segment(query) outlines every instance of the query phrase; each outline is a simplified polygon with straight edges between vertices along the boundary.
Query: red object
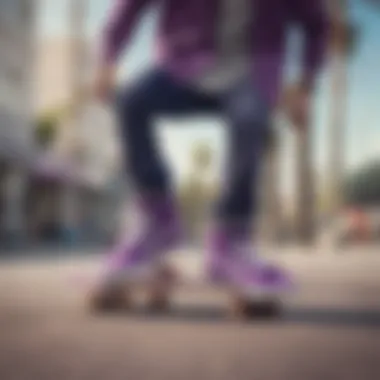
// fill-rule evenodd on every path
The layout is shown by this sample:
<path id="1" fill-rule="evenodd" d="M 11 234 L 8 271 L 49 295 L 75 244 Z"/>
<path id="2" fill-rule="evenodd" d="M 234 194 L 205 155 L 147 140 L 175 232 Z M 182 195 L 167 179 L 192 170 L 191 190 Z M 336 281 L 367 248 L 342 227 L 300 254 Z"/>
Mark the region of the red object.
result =
<path id="1" fill-rule="evenodd" d="M 370 235 L 370 226 L 369 219 L 365 212 L 363 210 L 359 209 L 354 209 L 350 211 L 349 215 L 351 216 L 353 224 L 353 234 L 358 237 L 357 238 L 361 240 L 365 240 L 369 239 Z"/>

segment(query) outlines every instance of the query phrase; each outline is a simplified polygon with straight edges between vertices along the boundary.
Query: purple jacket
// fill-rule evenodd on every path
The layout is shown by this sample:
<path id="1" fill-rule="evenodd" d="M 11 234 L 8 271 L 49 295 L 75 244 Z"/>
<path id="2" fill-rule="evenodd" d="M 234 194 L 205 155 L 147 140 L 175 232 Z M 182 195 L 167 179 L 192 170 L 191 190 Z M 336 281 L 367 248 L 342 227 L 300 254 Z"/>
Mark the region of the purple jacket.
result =
<path id="1" fill-rule="evenodd" d="M 215 57 L 215 33 L 219 0 L 114 0 L 116 4 L 109 21 L 105 29 L 103 41 L 103 59 L 108 62 L 115 62 L 130 39 L 136 24 L 146 7 L 155 3 L 162 3 L 162 14 L 158 35 L 159 57 L 159 63 L 168 69 L 175 75 L 184 79 L 189 79 L 200 73 L 212 63 Z M 303 33 L 305 42 L 303 52 L 303 78 L 309 85 L 313 84 L 322 62 L 326 44 L 327 28 L 327 16 L 323 0 L 252 0 L 254 4 L 254 19 L 251 38 L 252 44 L 251 54 L 252 58 L 252 78 L 269 101 L 275 103 L 282 80 L 281 76 L 285 52 L 285 40 L 289 26 L 293 24 L 299 26 Z"/>

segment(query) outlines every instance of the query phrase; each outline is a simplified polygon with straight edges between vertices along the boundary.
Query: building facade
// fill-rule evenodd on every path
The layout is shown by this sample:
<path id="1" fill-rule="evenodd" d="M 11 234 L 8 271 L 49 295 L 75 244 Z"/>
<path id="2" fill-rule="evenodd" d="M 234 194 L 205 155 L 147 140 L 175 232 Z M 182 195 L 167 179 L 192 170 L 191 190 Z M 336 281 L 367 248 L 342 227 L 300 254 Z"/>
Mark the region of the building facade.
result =
<path id="1" fill-rule="evenodd" d="M 33 108 L 32 99 L 32 79 L 34 55 L 34 0 L 0 0 L 0 52 L 0 101 L 1 117 L 0 121 L 1 147 L 1 151 L 5 151 L 6 147 L 4 146 L 9 144 L 16 149 L 16 145 L 21 147 L 30 146 L 32 130 L 30 126 L 30 122 Z"/>
<path id="2" fill-rule="evenodd" d="M 32 120 L 33 108 L 33 100 L 32 86 L 33 82 L 34 42 L 35 0 L 0 0 L 0 134 L 0 235 L 3 241 L 5 236 L 16 235 L 18 240 L 23 229 L 22 200 L 26 182 L 27 172 L 26 167 L 34 152 Z"/>
<path id="3" fill-rule="evenodd" d="M 114 123 L 110 111 L 85 98 L 75 99 L 74 94 L 78 83 L 73 83 L 74 72 L 79 69 L 75 67 L 76 62 L 71 38 L 46 37 L 38 39 L 35 71 L 36 115 L 56 110 L 65 110 L 57 126 L 55 139 L 49 150 L 50 161 L 63 162 L 75 169 L 76 174 L 80 179 L 82 189 L 78 192 L 78 185 L 65 187 L 62 192 L 59 222 L 70 235 L 93 236 L 109 235 L 110 231 L 103 219 L 119 209 L 117 200 L 115 204 L 115 182 L 115 178 L 120 162 L 116 143 Z M 82 53 L 85 58 L 81 64 L 91 63 L 88 47 L 84 40 Z M 74 107 L 75 114 L 71 113 Z"/>
<path id="4" fill-rule="evenodd" d="M 38 10 L 38 0 L 0 0 L 0 246 L 29 245 L 47 240 L 61 243 L 75 235 L 87 239 L 98 238 L 103 240 L 111 234 L 109 219 L 119 208 L 119 203 L 116 199 L 119 192 L 114 179 L 117 162 L 112 122 L 106 110 L 100 110 L 94 105 L 80 104 L 80 115 L 73 119 L 70 115 L 60 124 L 55 142 L 47 149 L 35 143 L 35 121 L 41 115 L 57 108 L 71 106 L 73 94 L 73 73 L 75 62 L 70 38 L 60 40 L 37 36 L 35 25 Z M 73 148 L 80 153 L 77 158 Z"/>

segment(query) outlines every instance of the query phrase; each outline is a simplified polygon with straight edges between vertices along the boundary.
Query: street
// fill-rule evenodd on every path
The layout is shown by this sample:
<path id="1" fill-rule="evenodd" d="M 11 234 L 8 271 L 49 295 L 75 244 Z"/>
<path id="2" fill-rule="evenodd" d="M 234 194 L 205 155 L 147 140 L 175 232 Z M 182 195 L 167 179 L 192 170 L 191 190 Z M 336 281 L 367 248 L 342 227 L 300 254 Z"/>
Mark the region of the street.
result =
<path id="1" fill-rule="evenodd" d="M 356 250 L 340 256 L 304 253 L 291 250 L 273 258 L 281 262 L 293 272 L 299 283 L 300 289 L 285 301 L 285 313 L 281 319 L 241 322 L 225 319 L 226 300 L 211 294 L 178 292 L 172 310 L 167 315 L 155 316 L 143 311 L 100 316 L 89 315 L 84 306 L 83 289 L 71 280 L 74 274 L 93 270 L 100 258 L 96 255 L 77 255 L 48 259 L 28 259 L 0 262 L 0 380 L 121 379 L 182 379 L 222 380 L 277 379 L 308 380 L 312 379 L 351 380 L 380 379 L 380 247 L 367 251 Z M 178 264 L 190 271 L 197 271 L 201 262 L 193 255 L 184 253 L 177 258 Z"/>

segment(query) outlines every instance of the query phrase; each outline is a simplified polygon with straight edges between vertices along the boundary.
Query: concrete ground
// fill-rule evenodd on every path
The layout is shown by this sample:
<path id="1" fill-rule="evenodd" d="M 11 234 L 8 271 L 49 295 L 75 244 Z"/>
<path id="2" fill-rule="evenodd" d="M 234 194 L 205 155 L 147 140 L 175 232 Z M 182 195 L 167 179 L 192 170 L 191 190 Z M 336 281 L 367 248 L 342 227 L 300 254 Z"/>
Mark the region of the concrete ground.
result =
<path id="1" fill-rule="evenodd" d="M 96 380 L 181 379 L 230 380 L 260 379 L 325 380 L 380 380 L 380 247 L 365 251 L 357 249 L 339 256 L 324 254 L 304 254 L 302 250 L 290 249 L 275 258 L 291 270 L 299 281 L 300 289 L 287 300 L 284 316 L 277 320 L 259 320 L 242 323 L 225 319 L 226 300 L 222 294 L 197 292 L 178 292 L 171 313 L 159 317 L 143 311 L 100 316 L 89 315 L 84 306 L 84 288 L 72 283 L 72 275 L 92 270 L 99 257 L 75 255 L 36 260 L 32 258 L 0 263 L 0 380 Z M 178 256 L 178 263 L 186 270 L 196 272 L 200 263 L 197 257 L 189 253 Z"/>

